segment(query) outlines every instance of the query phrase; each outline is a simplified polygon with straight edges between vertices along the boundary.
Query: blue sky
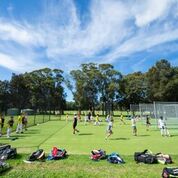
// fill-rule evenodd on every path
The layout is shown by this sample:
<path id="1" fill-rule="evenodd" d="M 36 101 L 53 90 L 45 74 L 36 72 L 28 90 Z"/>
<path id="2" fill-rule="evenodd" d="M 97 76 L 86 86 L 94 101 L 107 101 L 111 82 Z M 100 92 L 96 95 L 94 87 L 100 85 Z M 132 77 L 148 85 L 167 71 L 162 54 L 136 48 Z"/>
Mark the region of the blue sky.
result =
<path id="1" fill-rule="evenodd" d="M 61 68 L 67 75 L 70 70 L 78 68 L 81 63 L 93 62 L 100 63 L 111 63 L 120 71 L 124 74 L 131 73 L 137 71 L 147 71 L 150 67 L 154 65 L 157 60 L 164 58 L 169 60 L 174 67 L 178 65 L 178 0 L 83 0 L 31 0 L 27 1 L 21 0 L 0 0 L 0 80 L 9 79 L 12 73 L 22 73 L 26 71 L 30 71 L 44 67 Z M 68 100 L 72 99 L 71 93 L 67 91 L 68 95 Z"/>

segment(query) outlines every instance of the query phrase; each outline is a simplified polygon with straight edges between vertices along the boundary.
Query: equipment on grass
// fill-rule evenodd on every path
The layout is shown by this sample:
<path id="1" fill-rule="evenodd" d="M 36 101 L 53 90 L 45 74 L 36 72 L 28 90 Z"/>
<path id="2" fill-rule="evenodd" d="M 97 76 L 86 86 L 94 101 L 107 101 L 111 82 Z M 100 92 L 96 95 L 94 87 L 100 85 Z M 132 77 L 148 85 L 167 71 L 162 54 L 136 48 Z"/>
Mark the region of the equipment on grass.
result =
<path id="1" fill-rule="evenodd" d="M 92 150 L 91 153 L 91 157 L 90 155 L 91 160 L 97 161 L 101 159 L 105 159 L 106 157 L 106 152 L 104 150 L 100 149 L 98 150 Z"/>
<path id="2" fill-rule="evenodd" d="M 178 178 L 178 168 L 175 168 L 165 167 L 162 172 L 162 178 Z"/>
<path id="3" fill-rule="evenodd" d="M 17 156 L 17 152 L 16 148 L 11 148 L 11 145 L 2 145 L 4 146 L 0 146 L 0 160 L 7 160 L 8 159 L 15 158 L 16 154 Z"/>
<path id="4" fill-rule="evenodd" d="M 134 160 L 138 163 L 153 164 L 158 162 L 157 159 L 157 157 L 153 154 L 152 153 L 152 152 L 146 149 L 147 150 L 145 150 L 142 152 L 135 152 L 134 155 Z"/>
<path id="5" fill-rule="evenodd" d="M 10 168 L 9 164 L 4 162 L 0 161 L 0 173 L 5 171 Z"/>
<path id="6" fill-rule="evenodd" d="M 156 156 L 158 163 L 165 164 L 169 164 L 173 163 L 172 159 L 170 155 L 161 153 L 157 153 Z"/>
<path id="7" fill-rule="evenodd" d="M 45 153 L 43 149 L 38 149 L 38 150 L 34 152 L 28 157 L 27 161 L 43 161 L 45 158 Z"/>
<path id="8" fill-rule="evenodd" d="M 53 147 L 53 148 L 47 158 L 47 160 L 57 160 L 65 158 L 67 155 L 67 151 L 64 149 L 60 149 L 56 147 Z"/>
<path id="9" fill-rule="evenodd" d="M 108 156 L 107 161 L 111 163 L 118 164 L 122 164 L 126 162 L 120 157 L 121 156 L 117 153 L 114 152 L 109 155 Z"/>

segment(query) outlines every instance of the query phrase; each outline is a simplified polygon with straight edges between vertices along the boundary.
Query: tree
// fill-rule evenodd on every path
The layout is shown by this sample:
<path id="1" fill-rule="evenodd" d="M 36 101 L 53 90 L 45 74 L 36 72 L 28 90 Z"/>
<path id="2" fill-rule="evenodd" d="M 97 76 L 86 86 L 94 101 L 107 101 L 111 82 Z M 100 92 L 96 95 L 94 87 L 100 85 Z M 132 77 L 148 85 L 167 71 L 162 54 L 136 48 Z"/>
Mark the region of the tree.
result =
<path id="1" fill-rule="evenodd" d="M 170 90 L 173 86 L 174 81 L 173 83 L 175 73 L 174 69 L 173 69 L 168 61 L 164 59 L 162 59 L 156 63 L 156 65 L 149 69 L 149 70 L 146 75 L 148 83 L 148 91 L 149 99 L 152 101 L 170 101 L 174 98 L 170 97 Z"/>
<path id="2" fill-rule="evenodd" d="M 113 69 L 115 68 L 110 64 L 100 64 L 99 67 L 99 77 L 98 81 L 99 86 L 99 90 L 101 94 L 100 101 L 102 102 L 102 106 L 103 114 L 104 116 L 104 109 L 106 113 L 106 115 L 111 112 L 113 112 L 113 101 L 115 100 L 119 100 L 120 96 L 120 82 L 122 78 L 122 77 L 121 73 Z"/>
<path id="3" fill-rule="evenodd" d="M 10 90 L 9 92 L 10 87 L 9 82 L 5 80 L 6 81 L 0 81 L 0 112 L 5 112 L 8 108 L 10 105 Z"/>
<path id="4" fill-rule="evenodd" d="M 21 74 L 17 75 L 13 73 L 10 81 L 10 91 L 11 99 L 10 104 L 11 102 L 11 107 L 16 107 L 20 109 L 22 109 L 28 106 L 29 106 L 30 93 L 29 89 L 26 84 L 27 82 L 23 74 Z"/>
<path id="5" fill-rule="evenodd" d="M 82 109 L 89 109 L 94 111 L 97 103 L 98 85 L 97 86 L 98 78 L 98 72 L 97 65 L 93 63 L 88 63 L 90 64 L 82 64 L 81 66 L 81 70 L 75 70 L 71 71 L 71 75 L 75 82 L 75 87 L 75 91 L 73 91 L 74 95 L 74 99 L 78 107 L 79 111 Z"/>
<path id="6" fill-rule="evenodd" d="M 128 109 L 130 104 L 138 104 L 140 102 L 146 102 L 148 101 L 147 86 L 147 82 L 144 74 L 140 72 L 134 72 L 136 73 L 125 75 L 122 81 L 121 87 L 123 98 L 122 104 Z"/>
<path id="7" fill-rule="evenodd" d="M 64 90 L 62 84 L 64 80 L 63 75 L 62 77 L 63 71 L 58 69 L 53 69 L 45 68 L 43 69 L 37 70 L 30 73 L 26 73 L 26 78 L 29 82 L 28 81 L 28 86 L 31 92 L 31 97 L 30 101 L 33 107 L 37 108 L 44 111 L 51 110 L 52 107 L 53 109 L 54 113 L 56 109 L 60 110 L 62 114 L 64 108 L 65 102 L 65 97 Z"/>

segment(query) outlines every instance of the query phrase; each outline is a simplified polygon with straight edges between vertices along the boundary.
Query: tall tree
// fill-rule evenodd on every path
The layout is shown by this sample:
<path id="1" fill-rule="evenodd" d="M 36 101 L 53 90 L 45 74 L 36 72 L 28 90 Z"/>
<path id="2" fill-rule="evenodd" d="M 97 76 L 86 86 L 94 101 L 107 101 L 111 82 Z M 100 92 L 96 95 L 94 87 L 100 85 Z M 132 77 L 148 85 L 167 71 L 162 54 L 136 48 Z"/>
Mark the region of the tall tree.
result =
<path id="1" fill-rule="evenodd" d="M 101 96 L 100 100 L 103 104 L 102 109 L 104 115 L 104 109 L 107 115 L 109 113 L 112 111 L 113 113 L 113 102 L 114 100 L 118 100 L 120 97 L 120 82 L 122 78 L 122 77 L 121 73 L 113 69 L 115 68 L 110 64 L 100 64 L 99 67 L 99 80 L 98 78 L 99 84 L 99 89 Z"/>
<path id="2" fill-rule="evenodd" d="M 156 63 L 156 65 L 149 69 L 149 70 L 146 75 L 147 76 L 148 86 L 148 91 L 149 97 L 151 101 L 169 101 L 173 99 L 169 96 L 170 84 L 171 84 L 174 77 L 175 73 L 174 69 L 173 69 L 168 61 L 164 59 L 162 59 Z"/>
<path id="3" fill-rule="evenodd" d="M 0 81 L 0 112 L 5 112 L 7 110 L 11 103 L 10 100 L 11 96 L 10 98 L 10 90 L 9 92 L 10 87 L 9 82 L 5 80 L 6 81 Z"/>
<path id="4" fill-rule="evenodd" d="M 122 89 L 121 89 L 123 93 L 122 92 L 123 97 L 123 101 L 122 102 L 124 107 L 129 108 L 129 105 L 132 104 L 138 104 L 140 102 L 146 102 L 148 101 L 147 86 L 147 82 L 144 74 L 140 72 L 135 72 L 135 73 L 124 76 L 122 83 Z"/>
<path id="5" fill-rule="evenodd" d="M 97 65 L 93 63 L 88 63 L 90 64 L 82 64 L 81 66 L 81 70 L 75 70 L 71 71 L 71 74 L 75 82 L 75 84 L 74 99 L 78 106 L 79 110 L 86 108 L 90 109 L 94 111 L 94 109 L 97 103 L 98 85 L 97 86 L 98 78 L 98 72 Z"/>
<path id="6" fill-rule="evenodd" d="M 21 74 L 17 75 L 13 73 L 12 76 L 12 77 L 10 81 L 10 89 L 11 99 L 12 107 L 16 107 L 20 109 L 25 108 L 27 106 L 29 106 L 29 101 L 30 93 L 28 88 L 26 84 L 27 83 L 26 79 L 25 79 L 23 74 Z"/>

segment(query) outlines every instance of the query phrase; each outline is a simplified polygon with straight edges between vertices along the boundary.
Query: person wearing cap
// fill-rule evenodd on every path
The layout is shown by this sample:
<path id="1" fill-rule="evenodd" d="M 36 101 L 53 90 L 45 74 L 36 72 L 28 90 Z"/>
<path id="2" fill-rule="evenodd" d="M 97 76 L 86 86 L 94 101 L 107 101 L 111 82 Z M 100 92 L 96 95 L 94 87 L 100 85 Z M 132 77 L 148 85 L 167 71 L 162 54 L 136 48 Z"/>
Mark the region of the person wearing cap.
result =
<path id="1" fill-rule="evenodd" d="M 74 113 L 73 126 L 73 134 L 75 134 L 75 133 L 80 131 L 76 129 L 78 119 L 77 121 L 77 115 L 78 114 Z"/>

